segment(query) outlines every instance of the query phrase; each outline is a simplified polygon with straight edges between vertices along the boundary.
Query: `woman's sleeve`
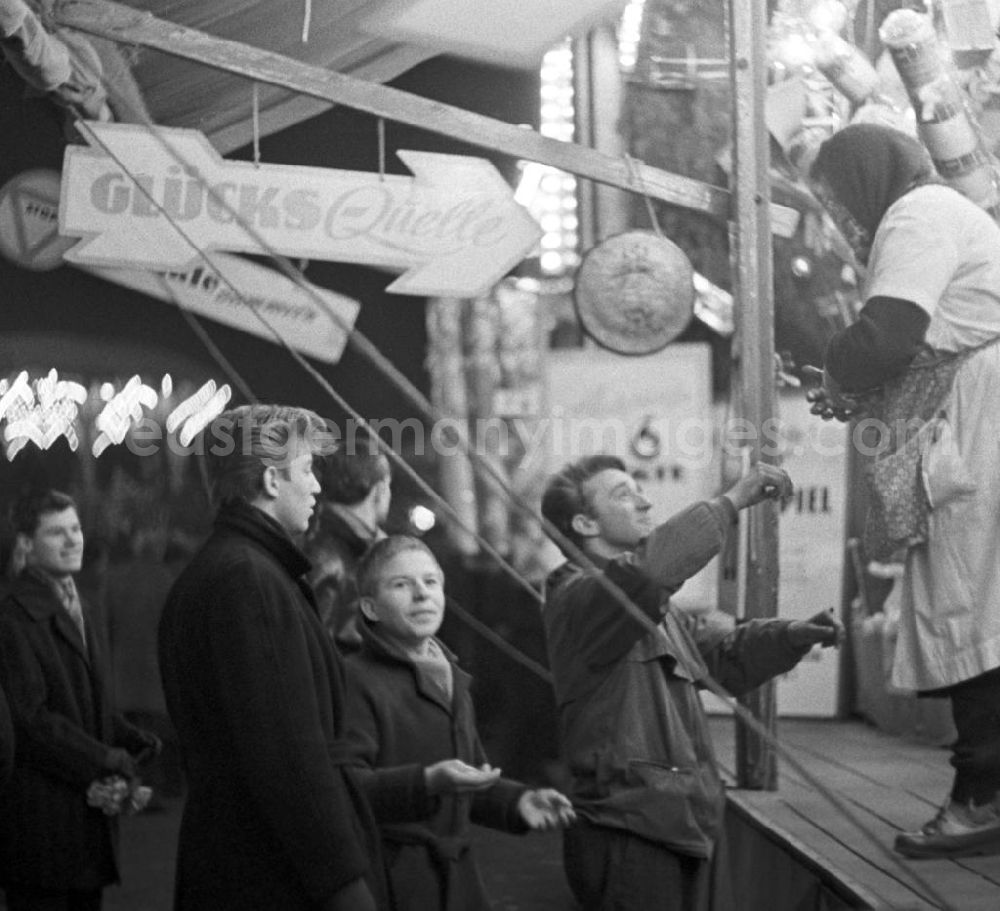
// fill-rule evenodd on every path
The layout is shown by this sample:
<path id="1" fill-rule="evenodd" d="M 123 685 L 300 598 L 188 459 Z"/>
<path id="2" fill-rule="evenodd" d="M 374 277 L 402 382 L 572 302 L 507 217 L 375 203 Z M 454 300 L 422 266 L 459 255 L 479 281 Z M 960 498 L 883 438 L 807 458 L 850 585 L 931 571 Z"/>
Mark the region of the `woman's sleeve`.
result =
<path id="1" fill-rule="evenodd" d="M 855 323 L 833 336 L 828 343 L 825 356 L 825 368 L 845 392 L 860 392 L 880 385 L 903 372 L 912 361 L 920 349 L 930 322 L 930 315 L 914 302 L 893 297 L 873 297 L 866 303 Z"/>

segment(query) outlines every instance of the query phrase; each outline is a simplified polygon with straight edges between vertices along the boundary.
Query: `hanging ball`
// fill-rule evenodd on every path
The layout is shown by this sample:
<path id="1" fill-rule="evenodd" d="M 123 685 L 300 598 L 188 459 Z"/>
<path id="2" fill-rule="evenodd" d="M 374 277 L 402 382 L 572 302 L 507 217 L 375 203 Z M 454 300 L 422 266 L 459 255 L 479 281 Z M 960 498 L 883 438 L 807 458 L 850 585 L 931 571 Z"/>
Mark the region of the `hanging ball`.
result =
<path id="1" fill-rule="evenodd" d="M 649 231 L 630 231 L 608 238 L 587 252 L 577 273 L 574 292 L 577 314 L 584 331 L 601 345 L 622 354 L 637 355 L 649 354 L 662 349 L 682 333 L 692 318 L 695 295 L 692 266 L 686 254 L 670 240 Z"/>

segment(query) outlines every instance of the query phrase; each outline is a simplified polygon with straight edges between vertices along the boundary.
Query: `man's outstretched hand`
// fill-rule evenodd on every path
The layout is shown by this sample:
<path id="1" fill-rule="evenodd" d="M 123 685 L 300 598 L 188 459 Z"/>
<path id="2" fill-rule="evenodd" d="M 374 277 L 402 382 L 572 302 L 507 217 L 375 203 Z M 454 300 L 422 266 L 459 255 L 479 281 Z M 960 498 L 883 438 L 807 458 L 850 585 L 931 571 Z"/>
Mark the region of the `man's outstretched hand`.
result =
<path id="1" fill-rule="evenodd" d="M 569 826 L 577 819 L 570 800 L 557 790 L 551 789 L 525 790 L 518 802 L 518 810 L 522 818 L 532 830 L 546 830 Z"/>
<path id="2" fill-rule="evenodd" d="M 456 758 L 441 761 L 425 768 L 424 772 L 427 789 L 430 794 L 448 794 L 482 790 L 490 788 L 499 780 L 501 773 L 500 768 L 493 768 L 488 764 L 478 767 L 468 764 Z"/>
<path id="3" fill-rule="evenodd" d="M 724 495 L 738 511 L 768 499 L 775 499 L 783 501 L 791 496 L 793 492 L 792 481 L 786 472 L 780 468 L 766 463 L 757 463 L 746 472 Z"/>
<path id="4" fill-rule="evenodd" d="M 821 611 L 809 619 L 791 622 L 788 628 L 788 635 L 790 643 L 795 647 L 809 647 L 818 644 L 824 647 L 838 647 L 843 643 L 846 633 L 843 625 L 832 611 Z"/>

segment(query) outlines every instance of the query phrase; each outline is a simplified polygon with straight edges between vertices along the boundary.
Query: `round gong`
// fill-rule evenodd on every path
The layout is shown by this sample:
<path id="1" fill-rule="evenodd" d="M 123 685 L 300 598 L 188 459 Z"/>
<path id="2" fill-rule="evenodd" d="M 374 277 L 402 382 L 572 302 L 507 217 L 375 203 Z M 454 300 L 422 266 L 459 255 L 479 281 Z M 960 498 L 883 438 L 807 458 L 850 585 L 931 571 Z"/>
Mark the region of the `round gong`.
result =
<path id="1" fill-rule="evenodd" d="M 653 353 L 663 348 L 683 331 L 692 317 L 694 304 L 693 269 L 685 253 L 674 243 L 651 232 L 636 230 L 613 236 L 595 246 L 584 256 L 576 277 L 574 299 L 578 317 L 584 330 L 600 345 L 622 354 L 639 355 Z"/>

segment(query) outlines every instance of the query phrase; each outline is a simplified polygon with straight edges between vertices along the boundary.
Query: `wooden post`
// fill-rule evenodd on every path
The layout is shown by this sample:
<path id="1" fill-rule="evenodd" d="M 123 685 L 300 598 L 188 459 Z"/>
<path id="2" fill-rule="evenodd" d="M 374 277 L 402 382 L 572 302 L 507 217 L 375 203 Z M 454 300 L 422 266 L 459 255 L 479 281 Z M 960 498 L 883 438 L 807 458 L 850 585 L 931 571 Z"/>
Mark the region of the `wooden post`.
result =
<path id="1" fill-rule="evenodd" d="M 578 143 L 620 158 L 626 151 L 618 126 L 624 91 L 619 69 L 617 40 L 613 29 L 609 26 L 599 26 L 573 43 L 574 83 L 574 98 L 576 114 L 576 136 Z M 577 186 L 580 248 L 586 250 L 613 235 L 630 229 L 630 197 L 622 190 L 582 180 Z"/>
<path id="2" fill-rule="evenodd" d="M 773 318 L 773 275 L 769 217 L 769 137 L 764 118 L 767 19 L 766 0 L 728 0 L 733 92 L 733 136 L 736 215 L 733 232 L 739 349 L 739 383 L 740 415 L 754 431 L 749 454 L 752 464 L 763 459 L 764 429 L 773 422 L 775 401 Z M 745 617 L 768 618 L 777 615 L 778 560 L 777 505 L 769 501 L 752 508 L 746 518 L 749 523 L 746 551 L 739 556 L 745 563 Z M 778 782 L 775 755 L 769 744 L 737 721 L 737 774 L 740 787 L 775 790 Z M 766 684 L 740 701 L 771 731 L 775 731 L 776 699 L 774 683 Z"/>

